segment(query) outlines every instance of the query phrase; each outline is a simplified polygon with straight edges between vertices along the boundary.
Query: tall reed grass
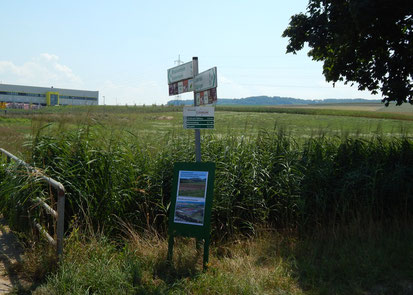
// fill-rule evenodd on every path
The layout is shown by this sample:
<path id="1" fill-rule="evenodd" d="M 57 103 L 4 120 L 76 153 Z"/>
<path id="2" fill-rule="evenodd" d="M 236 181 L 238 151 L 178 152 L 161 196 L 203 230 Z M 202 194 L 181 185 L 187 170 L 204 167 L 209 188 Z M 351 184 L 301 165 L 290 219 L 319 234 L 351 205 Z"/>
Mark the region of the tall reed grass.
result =
<path id="1" fill-rule="evenodd" d="M 413 141 L 408 138 L 389 138 L 378 135 L 369 139 L 345 137 L 330 137 L 322 135 L 298 141 L 283 130 L 262 131 L 255 137 L 244 137 L 232 134 L 221 136 L 208 135 L 203 137 L 202 146 L 203 160 L 216 162 L 216 179 L 212 217 L 213 239 L 225 239 L 235 234 L 253 235 L 258 228 L 291 228 L 305 230 L 346 225 L 355 221 L 362 222 L 409 219 L 413 211 L 413 184 L 410 179 L 413 174 Z M 110 134 L 102 128 L 86 126 L 75 131 L 66 132 L 60 136 L 43 135 L 40 131 L 30 144 L 30 158 L 26 160 L 63 184 L 67 191 L 66 217 L 68 223 L 74 219 L 83 221 L 110 234 L 119 233 L 119 219 L 132 223 L 142 230 L 155 230 L 161 234 L 166 232 L 172 177 L 173 163 L 179 161 L 194 161 L 193 142 L 192 136 L 176 133 L 169 133 L 158 141 L 146 142 L 128 132 Z M 33 206 L 28 200 L 39 194 L 46 194 L 40 189 L 32 189 L 36 179 L 23 173 L 7 173 L 8 165 L 2 164 L 0 171 L 0 208 L 12 223 L 25 222 L 23 212 Z"/>

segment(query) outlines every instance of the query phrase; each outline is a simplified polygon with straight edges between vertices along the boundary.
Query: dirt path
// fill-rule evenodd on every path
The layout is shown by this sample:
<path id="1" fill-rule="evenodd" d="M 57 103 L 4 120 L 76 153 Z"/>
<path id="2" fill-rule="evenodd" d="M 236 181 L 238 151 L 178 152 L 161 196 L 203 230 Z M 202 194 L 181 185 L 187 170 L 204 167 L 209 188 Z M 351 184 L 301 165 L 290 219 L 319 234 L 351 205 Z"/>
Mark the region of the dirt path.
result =
<path id="1" fill-rule="evenodd" d="M 2 218 L 0 218 L 0 294 L 6 294 L 13 290 L 13 288 L 20 288 L 21 286 L 20 282 L 17 275 L 13 270 L 13 264 L 21 261 L 22 257 L 22 250 L 15 237 L 7 226 Z"/>

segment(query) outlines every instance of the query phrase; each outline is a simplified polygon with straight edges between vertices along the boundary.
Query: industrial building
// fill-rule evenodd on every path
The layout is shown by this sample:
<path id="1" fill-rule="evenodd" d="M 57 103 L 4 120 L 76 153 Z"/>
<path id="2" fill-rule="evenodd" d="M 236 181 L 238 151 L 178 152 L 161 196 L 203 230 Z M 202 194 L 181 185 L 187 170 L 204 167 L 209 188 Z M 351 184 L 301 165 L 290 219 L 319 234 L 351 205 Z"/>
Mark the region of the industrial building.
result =
<path id="1" fill-rule="evenodd" d="M 52 87 L 44 87 L 24 86 L 18 85 L 0 84 L 0 102 L 3 102 L 7 104 L 25 104 L 41 106 L 70 105 L 98 105 L 99 91 L 94 91 L 80 90 L 56 88 Z"/>

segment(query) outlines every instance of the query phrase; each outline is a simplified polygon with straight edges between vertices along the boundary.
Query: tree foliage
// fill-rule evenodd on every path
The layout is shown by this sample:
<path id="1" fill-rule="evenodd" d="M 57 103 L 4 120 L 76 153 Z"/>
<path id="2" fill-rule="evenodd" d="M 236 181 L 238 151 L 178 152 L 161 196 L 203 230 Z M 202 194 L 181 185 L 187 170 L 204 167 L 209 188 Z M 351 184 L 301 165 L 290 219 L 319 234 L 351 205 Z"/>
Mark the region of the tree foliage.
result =
<path id="1" fill-rule="evenodd" d="M 399 105 L 406 101 L 413 105 L 413 7 L 411 0 L 309 0 L 306 13 L 302 13 L 292 16 L 288 27 L 283 33 L 282 37 L 288 37 L 287 53 L 295 53 L 303 48 L 306 42 L 310 48 L 308 55 L 314 60 L 323 62 L 323 74 L 328 82 L 342 81 L 353 84 L 357 82 L 359 90 L 367 90 L 376 95 L 380 90 L 387 107 L 390 101 L 395 101 Z"/>

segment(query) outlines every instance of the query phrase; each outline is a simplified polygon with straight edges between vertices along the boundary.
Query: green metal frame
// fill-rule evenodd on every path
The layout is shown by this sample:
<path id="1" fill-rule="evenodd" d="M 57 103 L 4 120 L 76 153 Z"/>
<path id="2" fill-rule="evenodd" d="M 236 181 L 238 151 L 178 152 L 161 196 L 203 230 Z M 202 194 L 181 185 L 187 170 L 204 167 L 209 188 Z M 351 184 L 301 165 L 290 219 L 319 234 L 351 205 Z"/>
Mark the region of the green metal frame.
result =
<path id="1" fill-rule="evenodd" d="M 206 269 L 209 258 L 211 211 L 212 207 L 215 172 L 215 163 L 210 162 L 206 162 L 184 163 L 180 162 L 174 164 L 174 177 L 171 195 L 171 202 L 169 216 L 169 222 L 168 231 L 169 237 L 168 254 L 167 261 L 172 261 L 174 241 L 175 236 L 193 237 L 197 239 L 197 249 L 199 249 L 200 240 L 204 240 L 204 246 L 203 267 Z M 204 220 L 203 225 L 195 225 L 175 222 L 174 220 L 178 190 L 179 172 L 181 171 L 204 171 L 208 172 L 204 214 Z"/>

